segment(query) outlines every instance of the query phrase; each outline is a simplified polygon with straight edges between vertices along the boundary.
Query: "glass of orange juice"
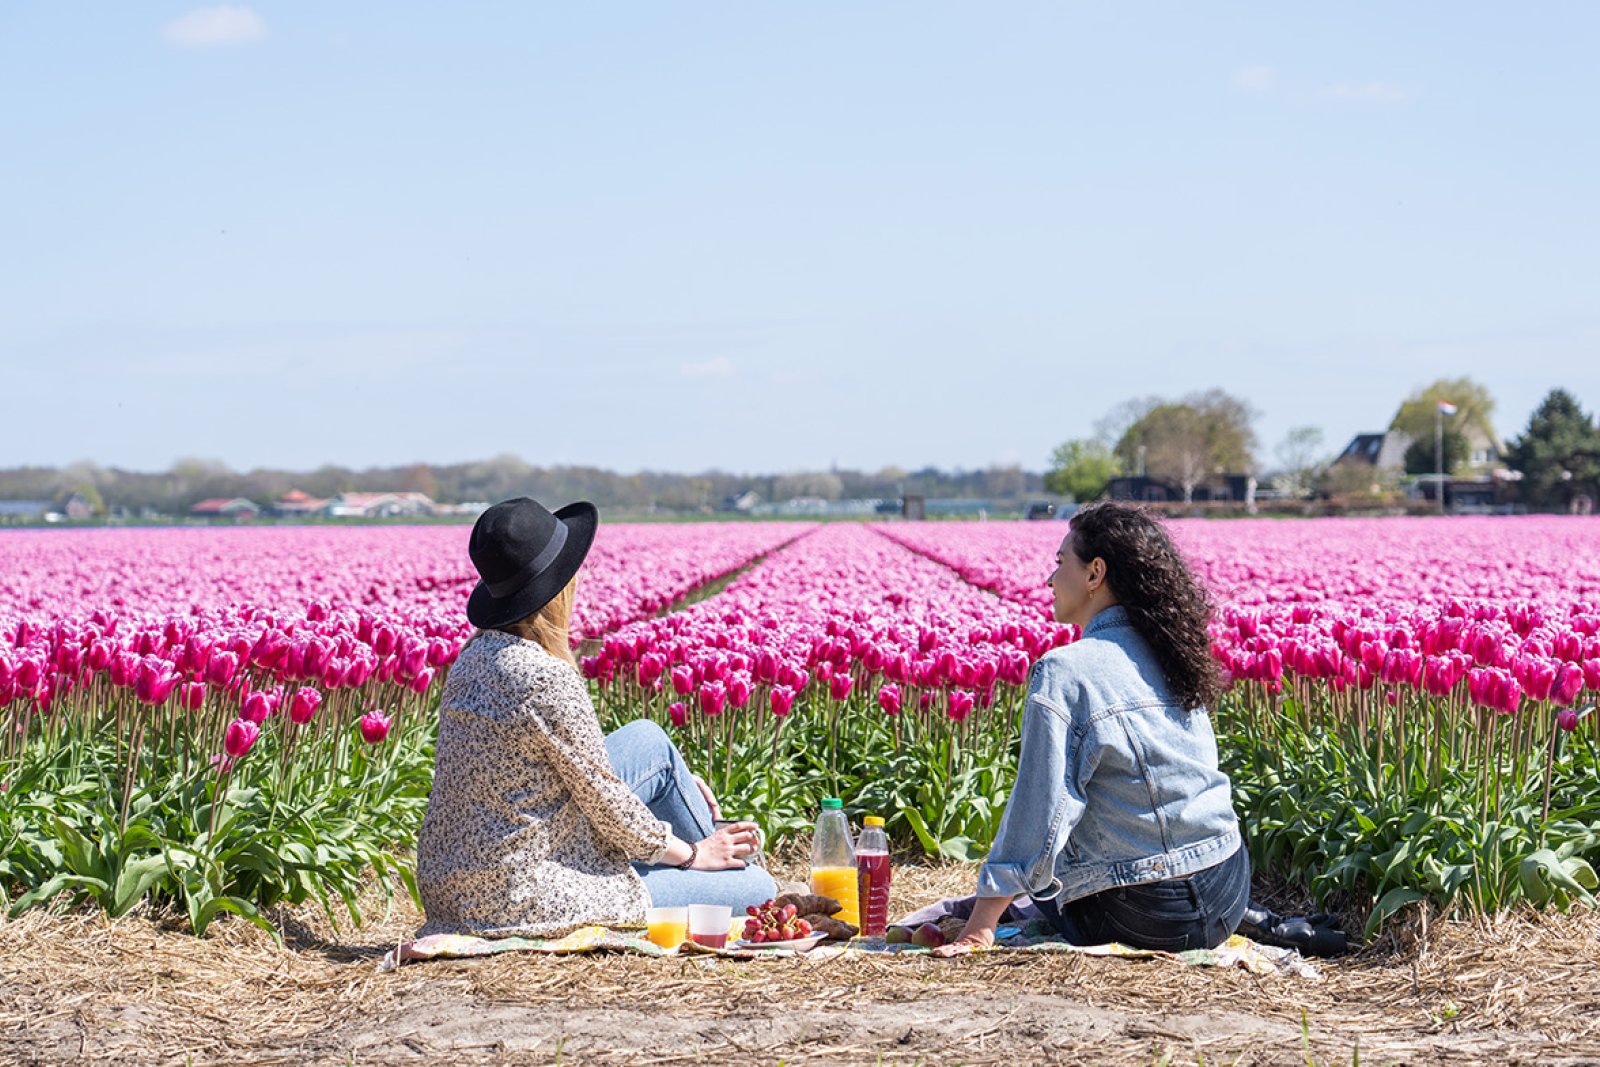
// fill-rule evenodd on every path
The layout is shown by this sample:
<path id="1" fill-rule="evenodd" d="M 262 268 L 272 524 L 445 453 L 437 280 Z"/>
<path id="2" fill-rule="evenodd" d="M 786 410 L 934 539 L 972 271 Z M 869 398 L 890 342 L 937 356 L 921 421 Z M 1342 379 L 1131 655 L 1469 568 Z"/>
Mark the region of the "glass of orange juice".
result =
<path id="1" fill-rule="evenodd" d="M 647 939 L 662 948 L 675 949 L 688 939 L 688 909 L 684 907 L 651 907 L 646 910 Z"/>

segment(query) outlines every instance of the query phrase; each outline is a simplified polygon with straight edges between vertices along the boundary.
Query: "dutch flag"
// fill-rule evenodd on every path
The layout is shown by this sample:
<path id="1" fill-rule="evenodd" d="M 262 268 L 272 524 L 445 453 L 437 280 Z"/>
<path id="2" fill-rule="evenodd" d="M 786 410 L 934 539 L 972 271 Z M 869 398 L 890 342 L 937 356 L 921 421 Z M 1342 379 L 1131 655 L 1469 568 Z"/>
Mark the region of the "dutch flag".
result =
<path id="1" fill-rule="evenodd" d="M 1448 416 L 1452 416 L 1456 414 L 1458 410 L 1457 406 L 1445 400 L 1439 400 L 1437 403 L 1437 409 L 1440 414 Z"/>

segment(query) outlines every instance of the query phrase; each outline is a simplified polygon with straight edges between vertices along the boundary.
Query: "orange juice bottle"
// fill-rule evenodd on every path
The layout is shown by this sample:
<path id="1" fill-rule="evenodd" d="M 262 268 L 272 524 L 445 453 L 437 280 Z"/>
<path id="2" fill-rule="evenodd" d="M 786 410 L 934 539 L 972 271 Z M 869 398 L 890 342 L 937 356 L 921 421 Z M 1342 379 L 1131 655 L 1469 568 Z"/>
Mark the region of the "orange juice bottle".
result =
<path id="1" fill-rule="evenodd" d="M 832 898 L 842 906 L 836 917 L 859 928 L 858 873 L 849 825 L 839 798 L 824 798 L 814 832 L 812 854 L 810 885 L 813 893 Z"/>

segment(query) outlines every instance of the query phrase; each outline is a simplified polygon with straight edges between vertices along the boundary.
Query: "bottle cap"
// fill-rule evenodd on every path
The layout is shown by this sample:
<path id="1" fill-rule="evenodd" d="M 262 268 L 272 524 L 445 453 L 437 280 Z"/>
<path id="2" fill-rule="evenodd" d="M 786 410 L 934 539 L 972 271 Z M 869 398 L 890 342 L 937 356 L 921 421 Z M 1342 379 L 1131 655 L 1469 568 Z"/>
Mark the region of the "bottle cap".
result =
<path id="1" fill-rule="evenodd" d="M 838 810 L 842 809 L 842 801 L 840 798 L 826 797 L 821 802 L 821 806 L 823 810 Z"/>
<path id="2" fill-rule="evenodd" d="M 884 818 L 877 816 L 866 816 L 863 820 L 863 824 L 868 827 L 876 827 L 880 828 L 884 826 Z"/>

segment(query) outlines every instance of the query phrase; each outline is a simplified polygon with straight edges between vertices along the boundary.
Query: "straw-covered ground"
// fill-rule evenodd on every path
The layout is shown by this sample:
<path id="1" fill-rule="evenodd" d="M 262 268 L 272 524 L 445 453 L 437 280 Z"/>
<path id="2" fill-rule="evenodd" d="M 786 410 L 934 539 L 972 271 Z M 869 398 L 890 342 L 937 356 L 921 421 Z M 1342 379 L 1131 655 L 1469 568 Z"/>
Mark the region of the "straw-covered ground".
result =
<path id="1" fill-rule="evenodd" d="M 993 954 L 938 961 L 926 958 L 730 960 L 516 954 L 470 961 L 432 961 L 379 975 L 377 961 L 420 920 L 408 903 L 383 916 L 381 902 L 365 927 L 334 929 L 312 909 L 281 913 L 284 947 L 241 920 L 220 920 L 199 940 L 159 917 L 29 914 L 0 928 L 0 1055 L 10 1062 L 253 1063 L 513 1062 L 591 1064 L 957 1063 L 1017 1065 L 1050 1062 L 1164 1064 L 1598 1063 L 1600 1059 L 1600 922 L 1593 914 L 1508 917 L 1489 924 L 1411 921 L 1354 956 L 1321 964 L 1321 981 L 1145 961 L 1058 955 Z M 970 868 L 904 865 L 897 869 L 896 911 L 968 889 Z"/>

